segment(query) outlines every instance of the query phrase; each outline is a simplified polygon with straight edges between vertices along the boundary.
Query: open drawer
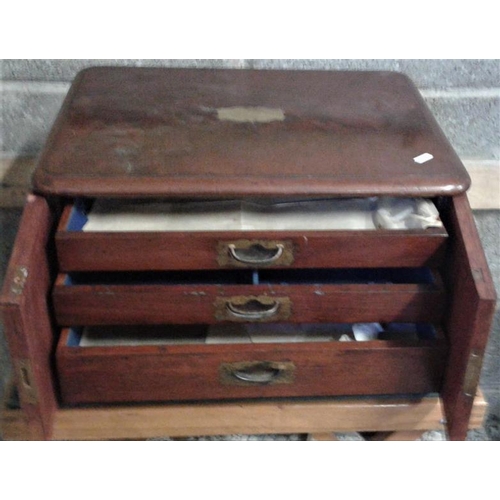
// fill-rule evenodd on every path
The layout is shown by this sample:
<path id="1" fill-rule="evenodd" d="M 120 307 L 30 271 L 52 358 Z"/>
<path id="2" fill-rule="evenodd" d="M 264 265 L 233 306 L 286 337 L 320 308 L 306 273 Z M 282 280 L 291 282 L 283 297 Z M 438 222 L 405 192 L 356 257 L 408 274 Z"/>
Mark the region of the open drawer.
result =
<path id="1" fill-rule="evenodd" d="M 377 227 L 369 208 L 374 199 L 350 199 L 300 202 L 289 208 L 287 203 L 272 205 L 247 210 L 254 218 L 248 222 L 239 222 L 246 209 L 226 210 L 223 201 L 219 213 L 209 213 L 210 202 L 201 203 L 196 209 L 186 208 L 184 213 L 172 203 L 149 205 L 144 214 L 134 212 L 135 206 L 123 216 L 113 219 L 113 211 L 89 221 L 92 203 L 78 200 L 65 206 L 56 235 L 56 244 L 60 269 L 65 272 L 77 271 L 164 270 L 283 267 L 301 268 L 346 267 L 399 267 L 438 266 L 443 260 L 448 233 L 444 227 L 428 227 L 424 229 L 390 229 Z"/>
<path id="2" fill-rule="evenodd" d="M 159 273 L 86 273 L 61 274 L 56 281 L 53 293 L 54 310 L 59 325 L 68 326 L 77 324 L 96 325 L 177 323 L 182 324 L 233 322 L 347 322 L 384 321 L 437 322 L 442 319 L 445 309 L 446 294 L 439 274 L 426 268 L 376 269 L 361 269 L 245 270 L 163 272 Z"/>
<path id="3" fill-rule="evenodd" d="M 351 341 L 337 341 L 339 335 L 349 330 L 349 325 L 304 325 L 307 332 L 301 342 L 258 342 L 262 328 L 267 329 L 264 333 L 268 338 L 273 335 L 272 326 L 278 327 L 278 338 L 283 336 L 283 325 L 255 325 L 250 334 L 251 340 L 239 339 L 216 345 L 206 344 L 207 326 L 183 327 L 168 325 L 159 328 L 141 327 L 132 332 L 130 328 L 114 328 L 111 333 L 102 328 L 85 337 L 82 328 L 63 329 L 57 350 L 57 368 L 63 403 L 67 404 L 178 401 L 182 400 L 351 395 L 394 394 L 421 394 L 440 391 L 447 350 L 442 332 L 428 325 L 390 325 L 391 340 Z M 108 342 L 116 335 L 120 341 Z M 308 342 L 308 334 L 315 340 Z M 408 327 L 413 328 L 410 337 Z"/>

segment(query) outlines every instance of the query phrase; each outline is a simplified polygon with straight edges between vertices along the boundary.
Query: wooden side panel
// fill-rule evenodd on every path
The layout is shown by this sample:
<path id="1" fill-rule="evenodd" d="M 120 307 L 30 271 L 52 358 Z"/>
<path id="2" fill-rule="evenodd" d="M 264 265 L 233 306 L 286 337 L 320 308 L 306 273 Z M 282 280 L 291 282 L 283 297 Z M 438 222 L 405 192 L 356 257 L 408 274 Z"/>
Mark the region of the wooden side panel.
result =
<path id="1" fill-rule="evenodd" d="M 452 198 L 450 212 L 449 229 L 452 239 L 450 243 L 451 252 L 449 257 L 448 282 L 450 289 L 451 308 L 447 328 L 450 345 L 450 355 L 442 395 L 450 440 L 461 440 L 465 438 L 472 407 L 479 380 L 483 354 L 489 334 L 496 301 L 496 296 L 490 273 L 466 195 Z"/>
<path id="2" fill-rule="evenodd" d="M 58 323 L 64 326 L 177 323 L 182 324 L 211 324 L 234 319 L 226 317 L 220 320 L 220 299 L 232 301 L 244 297 L 264 297 L 277 300 L 287 300 L 290 304 L 290 313 L 285 317 L 278 315 L 269 317 L 267 321 L 313 322 L 331 322 L 344 323 L 377 321 L 436 322 L 440 320 L 445 306 L 445 293 L 440 287 L 432 285 L 403 284 L 397 285 L 246 285 L 72 285 L 56 284 L 53 295 L 55 312 Z"/>
<path id="3" fill-rule="evenodd" d="M 8 268 L 0 300 L 0 305 L 10 352 L 15 373 L 15 382 L 19 392 L 21 407 L 25 415 L 29 431 L 29 436 L 34 439 L 45 439 L 51 436 L 53 415 L 56 408 L 56 400 L 52 375 L 52 357 L 55 341 L 47 304 L 51 282 L 51 276 L 48 263 L 47 247 L 52 225 L 52 215 L 46 201 L 40 197 L 29 195 L 21 221 L 20 227 Z"/>
<path id="4" fill-rule="evenodd" d="M 444 343 L 437 341 L 424 341 L 413 343 L 379 341 L 360 343 L 352 342 L 328 343 L 220 345 L 113 347 L 67 347 L 63 335 L 56 354 L 63 401 L 70 404 L 221 399 L 348 395 L 429 393 L 439 390 L 445 353 Z M 226 367 L 255 363 L 282 365 L 284 377 L 268 383 L 243 382 L 238 377 L 229 375 Z"/>

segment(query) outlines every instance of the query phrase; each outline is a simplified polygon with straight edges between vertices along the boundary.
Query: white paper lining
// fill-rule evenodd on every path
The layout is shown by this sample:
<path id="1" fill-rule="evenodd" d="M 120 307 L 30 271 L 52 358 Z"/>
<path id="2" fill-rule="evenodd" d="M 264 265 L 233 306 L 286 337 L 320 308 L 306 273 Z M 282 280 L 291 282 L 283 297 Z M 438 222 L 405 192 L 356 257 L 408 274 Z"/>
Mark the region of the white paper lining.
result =
<path id="1" fill-rule="evenodd" d="M 132 200 L 96 200 L 82 230 L 87 232 L 168 231 L 176 232 L 201 231 L 253 231 L 374 230 L 378 228 L 391 229 L 425 229 L 431 227 L 442 227 L 438 212 L 432 201 L 426 199 L 390 198 L 366 198 L 364 199 L 343 199 L 284 202 L 272 201 L 215 201 L 193 202 L 139 202 Z"/>
<path id="2" fill-rule="evenodd" d="M 250 344 L 273 343 L 330 342 L 385 340 L 418 340 L 416 325 L 399 325 L 395 330 L 390 326 L 386 329 L 378 323 L 336 324 L 280 324 L 266 325 L 250 324 L 235 324 L 213 325 L 209 326 L 206 335 L 191 331 L 191 335 L 183 335 L 182 327 L 169 326 L 152 328 L 130 327 L 84 327 L 79 344 L 80 347 L 97 347 L 159 345 L 214 344 Z"/>
<path id="3" fill-rule="evenodd" d="M 214 325 L 209 327 L 206 342 L 208 344 L 245 343 L 286 343 L 309 342 L 320 342 L 339 341 L 343 335 L 347 335 L 354 339 L 351 329 L 349 325 L 315 324 L 288 324 L 260 325 L 250 324 L 243 324 Z"/>

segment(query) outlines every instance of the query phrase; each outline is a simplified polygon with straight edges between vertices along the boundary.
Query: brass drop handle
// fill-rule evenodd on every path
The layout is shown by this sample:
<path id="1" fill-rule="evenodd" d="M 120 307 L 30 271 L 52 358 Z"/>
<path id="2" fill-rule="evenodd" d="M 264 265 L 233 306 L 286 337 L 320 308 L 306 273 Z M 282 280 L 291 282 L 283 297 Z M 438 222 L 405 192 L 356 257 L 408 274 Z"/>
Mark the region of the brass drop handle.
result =
<path id="1" fill-rule="evenodd" d="M 284 250 L 284 245 L 278 242 L 274 248 L 267 248 L 258 243 L 256 243 L 244 248 L 239 248 L 234 244 L 229 244 L 228 249 L 231 257 L 240 263 L 254 265 L 261 265 L 272 264 L 280 259 Z"/>
<path id="2" fill-rule="evenodd" d="M 220 267 L 235 267 L 246 268 L 251 267 L 255 268 L 269 266 L 291 266 L 294 261 L 294 244 L 292 240 L 255 239 L 239 239 L 230 241 L 218 241 L 216 248 L 216 260 Z"/>
<path id="3" fill-rule="evenodd" d="M 267 363 L 257 363 L 242 369 L 236 369 L 232 372 L 232 376 L 241 381 L 258 384 L 266 384 L 270 383 L 278 377 L 280 376 L 280 368 L 270 365 Z"/>
<path id="4" fill-rule="evenodd" d="M 258 360 L 254 361 L 247 361 L 221 364 L 219 368 L 220 381 L 225 385 L 237 385 L 241 386 L 262 385 L 289 384 L 293 383 L 295 378 L 295 366 L 293 362 L 287 361 L 263 361 Z"/>
<path id="5" fill-rule="evenodd" d="M 274 301 L 270 303 L 263 303 L 257 298 L 250 298 L 247 302 L 240 304 L 236 304 L 230 301 L 226 302 L 226 308 L 230 314 L 240 319 L 253 320 L 265 319 L 273 316 L 278 313 L 280 306 L 280 301 Z"/>

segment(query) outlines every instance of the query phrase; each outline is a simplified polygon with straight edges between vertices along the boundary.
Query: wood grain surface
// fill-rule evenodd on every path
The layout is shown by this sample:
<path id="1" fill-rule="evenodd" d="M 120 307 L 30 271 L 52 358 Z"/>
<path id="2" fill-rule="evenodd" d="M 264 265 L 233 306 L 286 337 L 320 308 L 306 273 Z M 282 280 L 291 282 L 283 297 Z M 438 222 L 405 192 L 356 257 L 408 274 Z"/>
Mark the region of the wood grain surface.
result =
<path id="1" fill-rule="evenodd" d="M 291 303 L 291 313 L 286 321 L 297 323 L 311 323 L 318 322 L 329 323 L 374 322 L 438 322 L 445 312 L 446 296 L 443 288 L 438 285 L 404 284 L 324 285 L 161 285 L 114 285 L 110 284 L 94 285 L 64 285 L 62 277 L 56 283 L 53 293 L 54 312 L 58 323 L 64 326 L 87 325 L 152 324 L 170 323 L 187 324 L 212 324 L 220 322 L 217 318 L 217 298 L 252 297 L 287 298 Z M 276 320 L 284 321 L 282 317 L 276 316 Z"/>
<path id="2" fill-rule="evenodd" d="M 498 161 L 478 160 L 463 158 L 463 163 L 471 179 L 471 186 L 468 192 L 468 196 L 472 210 L 500 210 L 500 165 Z M 10 158 L 0 158 L 0 208 L 18 208 L 23 206 L 27 195 L 32 188 L 31 181 L 31 176 L 35 168 L 35 158 L 29 157 L 14 157 Z"/>
<path id="3" fill-rule="evenodd" d="M 49 195 L 215 197 L 254 196 L 358 196 L 385 195 L 413 196 L 454 195 L 464 191 L 470 186 L 470 178 L 415 86 L 405 75 L 396 72 L 342 71 L 218 70 L 151 68 L 90 68 L 80 73 L 75 79 L 42 152 L 34 178 L 35 191 Z M 418 164 L 413 158 L 430 152 L 432 160 Z M 241 112 L 240 120 L 228 119 L 236 108 Z M 263 120 L 257 114 L 275 118 Z"/>
<path id="4" fill-rule="evenodd" d="M 57 352 L 57 363 L 63 402 L 72 404 L 87 403 L 135 402 L 181 400 L 313 396 L 428 393 L 439 391 L 446 352 L 445 343 L 441 340 L 424 340 L 412 342 L 383 341 L 361 342 L 327 342 L 291 344 L 256 344 L 78 347 L 68 346 L 68 330 L 64 330 Z M 285 383 L 228 383 L 221 373 L 221 364 L 258 361 L 293 364 L 294 375 Z"/>
<path id="5" fill-rule="evenodd" d="M 52 279 L 48 261 L 48 247 L 54 219 L 45 199 L 30 194 L 27 200 L 6 275 L 0 299 L 0 307 L 2 314 L 8 343 L 21 403 L 31 435 L 35 439 L 47 438 L 51 435 L 53 415 L 56 407 L 56 399 L 52 361 L 56 340 L 50 316 L 48 301 Z"/>
<path id="6" fill-rule="evenodd" d="M 447 332 L 450 344 L 450 355 L 442 395 L 450 439 L 464 440 L 476 389 L 479 382 L 481 363 L 489 334 L 496 302 L 496 294 L 490 273 L 466 195 L 451 199 L 448 226 L 452 236 L 448 261 L 449 265 L 446 279 L 450 292 L 451 306 L 447 318 Z"/>
<path id="7" fill-rule="evenodd" d="M 403 267 L 438 266 L 443 260 L 446 245 L 447 235 L 445 228 L 431 228 L 420 230 L 310 231 L 242 231 L 222 232 L 218 231 L 198 232 L 97 232 L 68 231 L 68 223 L 73 205 L 69 204 L 65 208 L 55 237 L 59 264 L 62 271 L 180 270 L 215 269 L 221 268 L 219 261 L 220 248 L 226 241 L 245 240 L 267 241 L 285 241 L 292 247 L 293 261 L 287 268 L 312 268 Z M 259 266 L 247 265 L 253 268 Z"/>
<path id="8" fill-rule="evenodd" d="M 54 419 L 53 440 L 145 439 L 150 438 L 242 434 L 358 432 L 373 431 L 443 430 L 442 402 L 438 396 L 414 397 L 398 397 L 394 398 L 389 397 L 355 398 L 320 398 L 313 401 L 309 399 L 285 399 L 261 401 L 248 401 L 151 405 L 133 405 L 124 410 L 122 406 L 104 406 L 97 408 L 58 408 Z M 0 412 L 0 427 L 3 440 L 27 439 L 29 431 L 22 411 L 3 408 Z M 487 409 L 487 404 L 480 390 L 474 400 L 469 429 L 481 428 Z"/>

